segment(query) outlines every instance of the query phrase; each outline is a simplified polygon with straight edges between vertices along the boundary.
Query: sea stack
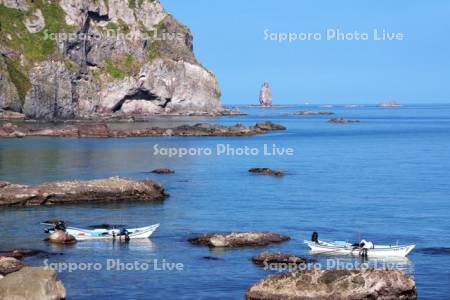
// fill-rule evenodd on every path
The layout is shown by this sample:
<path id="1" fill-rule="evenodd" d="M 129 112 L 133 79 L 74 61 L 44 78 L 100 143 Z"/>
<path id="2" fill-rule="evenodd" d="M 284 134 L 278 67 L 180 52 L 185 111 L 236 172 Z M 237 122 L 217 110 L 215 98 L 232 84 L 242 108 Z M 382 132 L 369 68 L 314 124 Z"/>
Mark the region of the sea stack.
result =
<path id="1" fill-rule="evenodd" d="M 268 82 L 264 82 L 261 88 L 259 97 L 260 105 L 264 107 L 271 107 L 272 105 L 272 93 Z"/>

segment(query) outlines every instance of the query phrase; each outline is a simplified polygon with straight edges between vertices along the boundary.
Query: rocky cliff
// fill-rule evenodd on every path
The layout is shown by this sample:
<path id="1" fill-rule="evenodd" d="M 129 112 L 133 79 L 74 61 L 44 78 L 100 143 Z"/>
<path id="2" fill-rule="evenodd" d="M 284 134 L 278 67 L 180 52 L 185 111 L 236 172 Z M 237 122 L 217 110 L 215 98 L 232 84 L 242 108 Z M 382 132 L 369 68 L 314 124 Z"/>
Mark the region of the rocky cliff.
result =
<path id="1" fill-rule="evenodd" d="M 165 11 L 159 0 L 33 0 L 0 0 L 0 109 L 25 113 L 27 118 L 46 119 L 94 118 L 100 116 L 117 116 L 167 114 L 213 114 L 221 111 L 220 92 L 215 76 L 198 62 L 193 53 L 193 38 L 190 30 Z"/>

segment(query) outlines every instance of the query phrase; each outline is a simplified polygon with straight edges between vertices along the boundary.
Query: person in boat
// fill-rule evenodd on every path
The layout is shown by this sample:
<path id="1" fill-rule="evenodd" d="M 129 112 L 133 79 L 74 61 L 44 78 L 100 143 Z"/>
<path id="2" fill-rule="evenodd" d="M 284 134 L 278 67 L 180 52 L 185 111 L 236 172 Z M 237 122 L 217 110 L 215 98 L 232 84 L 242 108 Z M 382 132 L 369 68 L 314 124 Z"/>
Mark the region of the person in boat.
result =
<path id="1" fill-rule="evenodd" d="M 317 244 L 319 243 L 318 237 L 318 233 L 317 232 L 313 232 L 311 239 L 311 241 Z"/>
<path id="2" fill-rule="evenodd" d="M 372 249 L 374 248 L 374 244 L 370 241 L 363 240 L 360 241 L 360 242 L 352 244 L 353 247 L 355 248 L 368 249 Z"/>

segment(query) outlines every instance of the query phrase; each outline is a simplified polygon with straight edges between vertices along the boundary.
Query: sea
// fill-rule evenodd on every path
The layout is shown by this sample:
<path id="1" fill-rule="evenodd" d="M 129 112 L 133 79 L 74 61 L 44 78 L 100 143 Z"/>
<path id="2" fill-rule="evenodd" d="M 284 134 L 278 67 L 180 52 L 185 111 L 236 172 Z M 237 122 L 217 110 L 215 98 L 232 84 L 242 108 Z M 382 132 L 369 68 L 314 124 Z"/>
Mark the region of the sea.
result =
<path id="1" fill-rule="evenodd" d="M 158 126 L 169 127 L 206 122 L 227 125 L 239 123 L 247 125 L 268 121 L 284 125 L 287 129 L 249 137 L 148 137 L 126 138 L 32 138 L 0 140 L 0 180 L 23 184 L 34 184 L 65 179 L 91 179 L 119 176 L 137 179 L 151 179 L 160 182 L 170 195 L 166 200 L 154 203 L 104 203 L 22 208 L 1 208 L 0 213 L 0 250 L 19 248 L 39 249 L 48 253 L 24 259 L 31 266 L 48 266 L 56 270 L 66 289 L 69 299 L 244 299 L 247 288 L 269 275 L 293 270 L 291 265 L 280 269 L 254 265 L 250 258 L 263 252 L 287 252 L 307 258 L 320 268 L 351 268 L 363 266 L 397 268 L 415 277 L 419 299 L 448 299 L 450 285 L 450 106 L 437 104 L 411 105 L 399 107 L 355 106 L 280 105 L 269 108 L 238 106 L 245 116 L 205 117 L 160 117 L 148 122 L 109 124 L 117 128 Z M 46 236 L 40 222 L 55 218 L 64 219 L 68 225 L 78 227 L 107 223 L 138 227 L 157 223 L 161 225 L 150 239 L 126 243 L 117 241 L 85 241 L 69 246 L 55 246 L 43 241 Z M 404 259 L 368 259 L 331 255 L 311 255 L 303 240 L 309 240 L 313 231 L 319 232 L 319 239 L 355 242 L 363 239 L 386 245 L 415 244 L 416 248 Z M 232 231 L 271 231 L 292 237 L 290 241 L 265 247 L 230 249 L 211 249 L 190 244 L 187 240 L 197 234 Z M 282 178 L 248 173 L 251 167 L 267 167 L 286 172 Z M 297 111 L 332 111 L 334 115 L 305 116 L 291 115 Z M 333 117 L 342 117 L 361 121 L 357 123 L 334 124 L 327 121 Z M 174 169 L 175 174 L 161 175 L 148 173 L 159 166 Z"/>

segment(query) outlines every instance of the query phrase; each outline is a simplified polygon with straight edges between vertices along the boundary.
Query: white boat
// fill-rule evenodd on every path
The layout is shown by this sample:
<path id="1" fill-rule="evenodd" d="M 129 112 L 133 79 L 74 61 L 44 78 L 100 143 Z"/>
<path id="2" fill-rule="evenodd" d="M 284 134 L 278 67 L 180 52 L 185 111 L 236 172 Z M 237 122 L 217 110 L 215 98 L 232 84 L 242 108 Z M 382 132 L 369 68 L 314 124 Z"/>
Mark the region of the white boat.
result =
<path id="1" fill-rule="evenodd" d="M 320 240 L 314 241 L 309 241 L 305 240 L 304 242 L 311 250 L 311 254 L 329 254 L 348 255 L 370 257 L 374 258 L 391 257 L 406 257 L 415 247 L 415 245 L 373 245 L 370 247 L 365 246 L 361 247 L 355 246 L 350 243 L 338 241 L 332 242 L 324 241 Z"/>
<path id="2" fill-rule="evenodd" d="M 160 224 L 155 224 L 153 225 L 136 228 L 105 228 L 85 229 L 73 227 L 66 227 L 64 228 L 67 233 L 75 237 L 77 241 L 86 240 L 96 240 L 119 239 L 125 239 L 125 232 L 129 239 L 145 239 L 150 237 Z M 54 232 L 54 228 L 46 230 L 48 234 Z M 47 223 L 42 223 L 45 225 L 54 225 Z"/>

